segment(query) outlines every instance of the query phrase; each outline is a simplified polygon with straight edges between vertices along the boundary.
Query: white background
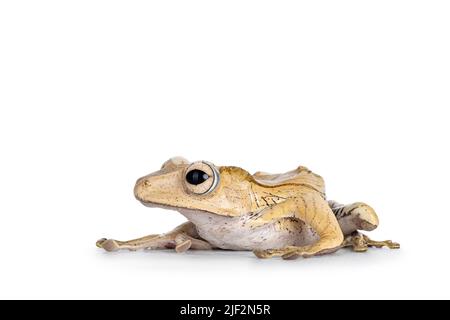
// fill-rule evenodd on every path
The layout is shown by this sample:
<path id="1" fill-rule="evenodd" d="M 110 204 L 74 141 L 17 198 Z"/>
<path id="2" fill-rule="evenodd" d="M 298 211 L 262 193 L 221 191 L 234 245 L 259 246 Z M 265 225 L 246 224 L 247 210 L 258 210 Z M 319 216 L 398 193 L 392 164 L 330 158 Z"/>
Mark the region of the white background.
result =
<path id="1" fill-rule="evenodd" d="M 237 1 L 2 1 L 0 5 L 0 241 L 0 298 L 246 298 L 250 299 L 351 298 L 450 298 L 450 262 L 448 241 L 450 217 L 448 198 L 449 181 L 450 33 L 450 3 L 446 1 Z M 162 162 L 175 155 L 211 161 L 218 165 L 238 165 L 250 171 L 283 172 L 303 164 L 325 177 L 329 197 L 343 202 L 366 201 L 377 209 L 382 224 L 370 235 L 376 239 L 393 239 L 403 244 L 400 251 L 376 250 L 361 255 L 344 250 L 336 254 L 304 260 L 259 260 L 250 253 L 230 252 L 190 252 L 178 255 L 170 251 L 106 253 L 95 247 L 95 241 L 102 236 L 124 239 L 168 231 L 185 219 L 176 212 L 145 208 L 134 199 L 132 191 L 136 178 L 158 169 Z"/>

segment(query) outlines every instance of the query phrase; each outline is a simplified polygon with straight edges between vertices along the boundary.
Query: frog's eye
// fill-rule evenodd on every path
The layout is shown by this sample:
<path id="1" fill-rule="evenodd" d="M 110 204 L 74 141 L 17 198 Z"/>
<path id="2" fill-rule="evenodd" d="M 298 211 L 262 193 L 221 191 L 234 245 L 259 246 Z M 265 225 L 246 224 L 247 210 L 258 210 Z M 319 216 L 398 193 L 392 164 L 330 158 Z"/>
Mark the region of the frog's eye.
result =
<path id="1" fill-rule="evenodd" d="M 194 185 L 198 185 L 208 180 L 209 176 L 208 174 L 202 171 L 197 169 L 192 169 L 194 170 L 189 171 L 186 176 L 186 181 L 190 184 Z"/>
<path id="2" fill-rule="evenodd" d="M 186 189 L 191 193 L 199 195 L 203 195 L 209 193 L 215 189 L 218 184 L 219 180 L 219 173 L 213 164 L 203 161 L 192 163 L 185 171 L 184 177 Z"/>

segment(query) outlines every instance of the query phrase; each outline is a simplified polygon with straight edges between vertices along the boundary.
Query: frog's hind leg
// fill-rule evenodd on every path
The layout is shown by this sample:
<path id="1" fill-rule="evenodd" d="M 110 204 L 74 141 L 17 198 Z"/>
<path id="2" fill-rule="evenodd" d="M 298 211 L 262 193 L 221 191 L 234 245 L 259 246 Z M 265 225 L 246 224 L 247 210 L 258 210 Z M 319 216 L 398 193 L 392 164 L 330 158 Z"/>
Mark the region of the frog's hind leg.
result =
<path id="1" fill-rule="evenodd" d="M 328 201 L 329 205 L 336 217 L 344 235 L 349 235 L 358 230 L 371 231 L 377 228 L 379 222 L 378 217 L 374 209 L 368 205 L 362 202 L 358 202 L 347 205 L 341 204 L 335 201 Z"/>
<path id="2" fill-rule="evenodd" d="M 377 215 L 373 208 L 366 204 L 361 202 L 357 202 L 352 204 L 346 205 L 341 204 L 335 201 L 328 201 L 328 203 L 334 213 L 343 232 L 346 237 L 340 247 L 350 247 L 357 252 L 363 252 L 367 251 L 369 247 L 374 247 L 378 248 L 387 247 L 391 249 L 396 249 L 400 248 L 400 245 L 390 240 L 382 241 L 375 241 L 364 235 L 358 232 L 358 230 L 371 231 L 375 229 L 378 226 L 379 222 Z"/>
<path id="3" fill-rule="evenodd" d="M 131 251 L 135 251 L 141 249 L 175 249 L 176 252 L 184 252 L 189 249 L 200 250 L 209 250 L 213 248 L 209 243 L 199 238 L 196 230 L 193 224 L 189 222 L 187 222 L 174 229 L 174 230 L 165 234 L 158 235 L 158 234 L 146 236 L 144 237 L 127 241 L 122 241 L 111 239 L 102 238 L 96 242 L 97 247 L 102 248 L 107 251 L 115 251 L 123 249 L 127 249 Z"/>
<path id="4" fill-rule="evenodd" d="M 371 231 L 375 229 L 378 225 L 378 217 L 373 208 L 362 202 L 357 202 L 346 205 L 341 204 L 335 201 L 328 201 L 328 204 L 334 213 L 345 236 L 344 240 L 342 243 L 341 248 L 350 247 L 357 252 L 365 252 L 370 247 L 380 248 L 385 247 L 392 249 L 396 249 L 400 248 L 400 245 L 390 240 L 382 241 L 376 241 L 372 240 L 367 236 L 358 232 L 358 230 Z"/>
<path id="5" fill-rule="evenodd" d="M 355 252 L 363 252 L 367 251 L 369 247 L 374 247 L 379 248 L 386 247 L 390 249 L 399 249 L 401 245 L 390 240 L 380 241 L 376 241 L 372 240 L 367 236 L 356 231 L 351 234 L 346 236 L 341 246 L 341 248 L 347 247 L 351 247 Z"/>

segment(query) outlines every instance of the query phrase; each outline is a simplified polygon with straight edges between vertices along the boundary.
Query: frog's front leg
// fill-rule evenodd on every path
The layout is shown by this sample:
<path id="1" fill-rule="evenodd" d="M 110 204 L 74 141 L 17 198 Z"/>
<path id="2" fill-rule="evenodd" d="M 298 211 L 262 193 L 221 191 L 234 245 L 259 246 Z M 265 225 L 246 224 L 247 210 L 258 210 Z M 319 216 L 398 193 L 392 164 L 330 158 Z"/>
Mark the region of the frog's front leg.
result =
<path id="1" fill-rule="evenodd" d="M 151 235 L 140 238 L 127 241 L 121 241 L 103 238 L 97 241 L 96 246 L 104 249 L 107 251 L 115 251 L 123 249 L 127 249 L 133 251 L 140 249 L 174 249 L 178 252 L 184 252 L 189 249 L 200 250 L 209 250 L 213 248 L 209 243 L 199 238 L 194 225 L 190 222 L 186 222 L 173 230 L 167 233 L 159 235 Z"/>
<path id="2" fill-rule="evenodd" d="M 344 237 L 337 220 L 335 216 L 325 200 L 319 196 L 315 195 L 302 195 L 297 198 L 289 199 L 282 203 L 267 209 L 259 218 L 255 223 L 261 225 L 277 219 L 288 218 L 297 218 L 303 221 L 315 230 L 320 238 L 317 242 L 311 245 L 302 247 L 290 246 L 280 249 L 258 250 L 254 251 L 256 256 L 262 258 L 267 258 L 275 256 L 282 256 L 283 259 L 294 259 L 301 256 L 305 257 L 332 252 L 338 249 L 342 243 Z"/>

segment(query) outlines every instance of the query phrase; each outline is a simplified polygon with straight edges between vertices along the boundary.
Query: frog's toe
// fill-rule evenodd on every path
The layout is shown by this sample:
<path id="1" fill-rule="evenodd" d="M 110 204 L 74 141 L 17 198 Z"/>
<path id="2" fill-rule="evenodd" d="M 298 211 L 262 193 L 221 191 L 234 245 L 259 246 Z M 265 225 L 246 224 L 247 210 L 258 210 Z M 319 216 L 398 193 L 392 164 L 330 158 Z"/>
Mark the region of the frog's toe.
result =
<path id="1" fill-rule="evenodd" d="M 179 233 L 175 238 L 175 251 L 178 253 L 182 253 L 190 249 L 192 245 L 192 241 L 191 241 L 190 237 L 183 233 Z"/>
<path id="2" fill-rule="evenodd" d="M 290 252 L 288 253 L 287 253 L 283 255 L 282 254 L 282 259 L 287 260 L 294 260 L 300 257 L 301 255 L 300 253 L 296 252 Z"/>
<path id="3" fill-rule="evenodd" d="M 392 240 L 387 240 L 385 241 L 375 242 L 375 241 L 371 243 L 370 241 L 369 244 L 374 247 L 379 248 L 386 247 L 390 249 L 399 249 L 401 244 L 390 241 Z"/>
<path id="4" fill-rule="evenodd" d="M 99 240 L 96 243 L 98 247 L 102 248 L 107 251 L 110 252 L 119 250 L 119 246 L 116 241 L 112 239 L 107 239 L 103 238 Z"/>
<path id="5" fill-rule="evenodd" d="M 107 240 L 106 238 L 102 238 L 98 240 L 97 239 L 96 245 L 98 248 L 102 248 L 102 244 Z"/>
<path id="6" fill-rule="evenodd" d="M 279 249 L 274 249 L 258 250 L 254 250 L 253 253 L 259 258 L 269 258 L 279 256 L 295 251 L 296 247 L 290 246 L 285 248 Z"/>
<path id="7" fill-rule="evenodd" d="M 183 242 L 176 245 L 175 250 L 178 253 L 182 253 L 188 251 L 192 244 L 192 242 L 191 240 L 187 240 Z"/>
<path id="8" fill-rule="evenodd" d="M 254 250 L 253 253 L 254 253 L 256 257 L 263 259 L 271 258 L 273 256 L 273 252 L 272 254 L 271 250 Z"/>
<path id="9" fill-rule="evenodd" d="M 287 253 L 282 255 L 281 258 L 284 260 L 295 260 L 301 257 L 301 255 L 299 253 L 295 252 L 290 252 L 292 253 Z"/>
<path id="10" fill-rule="evenodd" d="M 387 243 L 388 248 L 393 249 L 400 249 L 400 244 L 395 242 L 389 241 L 388 245 Z"/>
<path id="11" fill-rule="evenodd" d="M 299 251 L 294 251 L 296 250 L 292 251 L 282 255 L 282 259 L 287 260 L 294 260 L 301 257 L 306 258 L 308 258 L 314 255 L 305 252 Z"/>

